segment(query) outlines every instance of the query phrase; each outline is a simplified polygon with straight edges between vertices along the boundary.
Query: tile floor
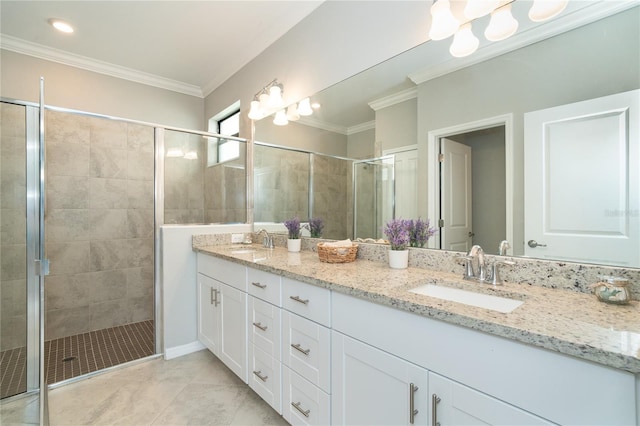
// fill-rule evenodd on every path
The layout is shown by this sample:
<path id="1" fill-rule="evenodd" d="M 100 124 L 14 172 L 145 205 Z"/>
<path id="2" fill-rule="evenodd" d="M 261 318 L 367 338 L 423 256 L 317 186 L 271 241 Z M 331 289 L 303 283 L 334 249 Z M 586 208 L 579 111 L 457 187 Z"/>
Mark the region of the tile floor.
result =
<path id="1" fill-rule="evenodd" d="M 170 360 L 156 359 L 125 367 L 84 380 L 57 388 L 49 391 L 49 419 L 51 425 L 252 425 L 288 425 L 278 414 L 223 364 L 206 349 L 189 355 Z"/>

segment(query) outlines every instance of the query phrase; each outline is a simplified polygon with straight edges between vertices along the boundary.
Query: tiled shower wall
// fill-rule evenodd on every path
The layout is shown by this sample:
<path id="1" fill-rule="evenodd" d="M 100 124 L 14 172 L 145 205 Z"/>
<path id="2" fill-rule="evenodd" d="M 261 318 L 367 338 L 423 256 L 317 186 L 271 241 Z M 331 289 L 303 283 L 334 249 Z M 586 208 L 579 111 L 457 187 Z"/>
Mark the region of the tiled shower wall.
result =
<path id="1" fill-rule="evenodd" d="M 150 127 L 92 117 L 48 111 L 45 127 L 45 137 L 47 154 L 46 225 L 46 249 L 50 264 L 50 275 L 45 279 L 47 320 L 45 336 L 47 340 L 129 323 L 153 319 L 154 307 L 153 284 L 154 258 L 154 130 Z"/>
<path id="2" fill-rule="evenodd" d="M 329 239 L 339 239 L 352 238 L 351 231 L 352 215 L 350 205 L 351 181 L 350 177 L 352 161 L 314 154 L 313 159 L 313 216 L 323 218 L 325 225 L 322 236 Z"/>
<path id="3" fill-rule="evenodd" d="M 240 150 L 239 159 L 205 168 L 204 175 L 205 223 L 246 223 L 246 174 L 245 169 L 246 147 L 245 143 L 240 143 Z"/>
<path id="4" fill-rule="evenodd" d="M 0 160 L 0 227 L 0 299 L 1 303 L 0 322 L 0 351 L 26 346 L 26 186 L 25 182 L 26 156 L 25 107 L 0 102 Z"/>

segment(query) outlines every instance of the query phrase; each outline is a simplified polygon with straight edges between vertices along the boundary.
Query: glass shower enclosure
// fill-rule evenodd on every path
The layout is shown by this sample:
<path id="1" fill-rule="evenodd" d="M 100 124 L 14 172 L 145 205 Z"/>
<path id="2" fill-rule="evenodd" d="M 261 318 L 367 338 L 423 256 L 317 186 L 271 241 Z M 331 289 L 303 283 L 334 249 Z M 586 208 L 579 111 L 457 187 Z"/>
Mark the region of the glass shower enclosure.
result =
<path id="1" fill-rule="evenodd" d="M 29 105 L 2 101 L 0 105 L 1 126 L 0 133 L 0 297 L 2 309 L 0 316 L 0 395 L 3 401 L 3 413 L 8 403 L 18 408 L 6 411 L 19 414 L 20 418 L 6 418 L 2 421 L 29 424 L 46 424 L 46 388 L 43 384 L 42 334 L 43 330 L 43 284 L 48 265 L 44 258 L 44 227 L 43 223 L 44 201 L 41 195 L 44 188 L 44 157 L 42 125 L 43 107 L 35 105 Z"/>

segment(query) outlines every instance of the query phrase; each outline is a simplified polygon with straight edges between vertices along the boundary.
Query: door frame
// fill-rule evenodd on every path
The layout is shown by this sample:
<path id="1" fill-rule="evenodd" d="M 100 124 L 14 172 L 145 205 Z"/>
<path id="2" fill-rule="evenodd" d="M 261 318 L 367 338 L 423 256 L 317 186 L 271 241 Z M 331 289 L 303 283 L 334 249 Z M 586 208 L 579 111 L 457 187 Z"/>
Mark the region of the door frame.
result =
<path id="1" fill-rule="evenodd" d="M 427 138 L 427 165 L 426 169 L 427 175 L 427 217 L 439 219 L 440 203 L 439 152 L 441 138 L 453 136 L 459 134 L 501 126 L 505 127 L 505 169 L 506 213 L 506 238 L 513 246 L 514 230 L 514 137 L 513 113 L 501 115 L 455 125 L 429 131 Z M 429 248 L 441 248 L 439 239 L 430 239 Z"/>

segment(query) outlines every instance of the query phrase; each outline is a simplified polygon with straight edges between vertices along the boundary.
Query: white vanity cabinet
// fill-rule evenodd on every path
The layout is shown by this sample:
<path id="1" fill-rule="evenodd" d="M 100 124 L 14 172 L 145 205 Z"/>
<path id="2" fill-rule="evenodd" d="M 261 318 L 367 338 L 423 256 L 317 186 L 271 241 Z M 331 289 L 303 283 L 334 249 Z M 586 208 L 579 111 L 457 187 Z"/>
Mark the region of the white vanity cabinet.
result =
<path id="1" fill-rule="evenodd" d="M 520 409 L 434 373 L 430 372 L 428 392 L 430 414 L 433 424 L 448 425 L 465 425 L 476 424 L 499 425 L 549 425 L 553 424 Z"/>
<path id="2" fill-rule="evenodd" d="M 330 322 L 330 290 L 289 279 L 283 277 L 282 286 L 283 309 L 282 314 L 282 354 L 283 400 L 282 415 L 291 425 L 327 425 L 330 421 L 331 361 Z"/>
<path id="3" fill-rule="evenodd" d="M 198 339 L 237 375 L 246 383 L 247 379 L 247 305 L 246 282 L 246 268 L 234 263 L 222 260 L 206 255 L 198 254 L 198 274 L 197 278 L 198 292 Z"/>
<path id="4" fill-rule="evenodd" d="M 399 358 L 332 330 L 332 425 L 352 425 L 356 424 L 377 425 L 429 425 L 428 398 L 428 371 Z"/>
<path id="5" fill-rule="evenodd" d="M 248 325 L 249 374 L 248 381 L 249 386 L 264 400 L 272 406 L 278 413 L 282 414 L 281 398 L 282 394 L 281 355 L 281 285 L 279 276 L 250 268 L 248 268 L 247 275 L 249 296 Z"/>

